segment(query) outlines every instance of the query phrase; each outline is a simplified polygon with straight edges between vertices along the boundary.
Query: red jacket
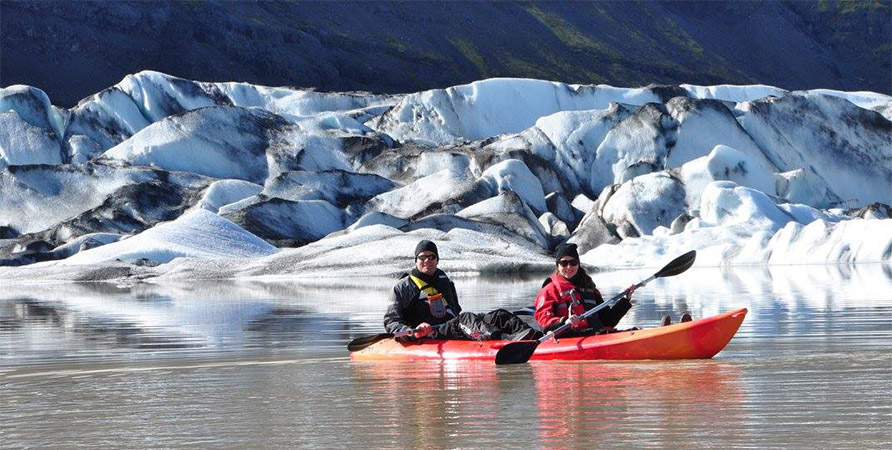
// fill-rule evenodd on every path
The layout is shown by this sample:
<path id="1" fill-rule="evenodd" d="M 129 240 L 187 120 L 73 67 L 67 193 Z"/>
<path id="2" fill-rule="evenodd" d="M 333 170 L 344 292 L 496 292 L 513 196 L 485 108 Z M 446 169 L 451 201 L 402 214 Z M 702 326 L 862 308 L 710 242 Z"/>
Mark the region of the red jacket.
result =
<path id="1" fill-rule="evenodd" d="M 554 329 L 561 325 L 561 321 L 568 316 L 568 312 L 575 297 L 578 303 L 572 308 L 574 314 L 579 315 L 592 308 L 604 302 L 594 283 L 586 273 L 582 272 L 576 278 L 576 284 L 556 274 L 551 276 L 537 295 L 535 317 L 538 323 L 546 332 Z M 632 306 L 628 299 L 622 299 L 611 307 L 602 309 L 596 314 L 591 315 L 585 321 L 581 321 L 571 328 L 573 332 L 585 331 L 581 334 L 590 334 L 613 329 Z"/>
<path id="2" fill-rule="evenodd" d="M 553 274 L 550 278 L 551 282 L 544 286 L 537 295 L 534 316 L 538 324 L 546 331 L 553 329 L 561 325 L 563 320 L 569 316 L 568 312 L 575 299 L 576 303 L 572 307 L 573 314 L 580 315 L 585 312 L 582 295 L 578 287 L 558 274 Z M 588 321 L 579 321 L 572 329 L 581 330 L 589 327 Z"/>

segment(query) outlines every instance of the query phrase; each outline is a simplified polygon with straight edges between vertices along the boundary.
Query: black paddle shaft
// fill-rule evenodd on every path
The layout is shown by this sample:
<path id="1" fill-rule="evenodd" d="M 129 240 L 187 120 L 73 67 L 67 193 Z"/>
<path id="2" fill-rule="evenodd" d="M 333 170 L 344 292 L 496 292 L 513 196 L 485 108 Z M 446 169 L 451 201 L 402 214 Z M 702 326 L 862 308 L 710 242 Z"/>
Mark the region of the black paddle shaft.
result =
<path id="1" fill-rule="evenodd" d="M 552 338 L 573 325 L 567 322 L 536 341 L 510 343 L 501 348 L 496 355 L 495 361 L 497 365 L 524 363 L 528 361 L 540 343 Z M 677 275 L 684 272 L 692 266 L 696 257 L 696 251 L 690 251 L 676 258 L 651 277 L 635 285 L 635 289 L 642 287 L 655 279 Z M 629 289 L 626 289 L 609 300 L 587 311 L 578 317 L 584 319 L 612 305 L 628 294 Z"/>

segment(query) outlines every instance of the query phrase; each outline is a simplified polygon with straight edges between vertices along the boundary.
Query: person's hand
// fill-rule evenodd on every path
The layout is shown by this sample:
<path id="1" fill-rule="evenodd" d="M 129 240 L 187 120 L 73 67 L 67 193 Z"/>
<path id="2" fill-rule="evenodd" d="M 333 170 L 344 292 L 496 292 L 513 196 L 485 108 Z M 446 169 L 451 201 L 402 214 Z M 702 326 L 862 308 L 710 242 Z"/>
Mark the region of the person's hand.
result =
<path id="1" fill-rule="evenodd" d="M 420 324 L 413 329 L 415 338 L 422 338 L 432 333 L 434 328 L 428 323 L 425 322 Z"/>
<path id="2" fill-rule="evenodd" d="M 637 286 L 637 285 L 632 284 L 626 291 L 626 293 L 624 297 L 626 300 L 631 302 L 632 298 L 632 293 L 636 290 Z"/>
<path id="3" fill-rule="evenodd" d="M 582 318 L 581 318 L 577 315 L 571 315 L 565 319 L 564 322 L 566 323 L 570 323 L 571 326 L 575 326 L 583 320 Z"/>

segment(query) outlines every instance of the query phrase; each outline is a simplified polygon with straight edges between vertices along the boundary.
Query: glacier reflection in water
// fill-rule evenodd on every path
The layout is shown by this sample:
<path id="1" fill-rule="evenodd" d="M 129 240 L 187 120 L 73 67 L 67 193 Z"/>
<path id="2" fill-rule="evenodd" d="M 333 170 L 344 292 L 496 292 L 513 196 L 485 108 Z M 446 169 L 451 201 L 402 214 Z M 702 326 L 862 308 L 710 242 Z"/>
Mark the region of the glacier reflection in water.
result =
<path id="1" fill-rule="evenodd" d="M 477 361 L 394 363 L 350 362 L 344 344 L 357 336 L 379 332 L 391 280 L 338 279 L 332 283 L 233 283 L 4 286 L 0 296 L 0 428 L 4 447 L 299 448 L 512 448 L 671 447 L 884 448 L 892 442 L 892 279 L 892 269 L 881 264 L 849 267 L 821 266 L 735 269 L 695 268 L 678 277 L 658 281 L 636 293 L 636 305 L 620 326 L 655 326 L 662 314 L 705 316 L 739 307 L 751 309 L 733 342 L 713 360 L 673 362 L 541 362 L 505 367 Z M 516 308 L 530 304 L 542 277 L 455 279 L 466 310 L 483 311 L 497 307 Z M 607 296 L 649 275 L 647 270 L 595 274 L 595 281 Z"/>

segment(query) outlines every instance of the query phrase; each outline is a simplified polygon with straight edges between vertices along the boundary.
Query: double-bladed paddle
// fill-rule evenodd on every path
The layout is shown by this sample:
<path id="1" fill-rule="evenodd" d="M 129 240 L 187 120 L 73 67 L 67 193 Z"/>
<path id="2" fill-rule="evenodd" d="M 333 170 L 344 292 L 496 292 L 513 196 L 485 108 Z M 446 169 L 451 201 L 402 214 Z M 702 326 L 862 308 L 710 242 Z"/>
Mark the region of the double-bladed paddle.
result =
<path id="1" fill-rule="evenodd" d="M 353 352 L 361 350 L 383 340 L 391 338 L 397 338 L 411 335 L 415 333 L 414 331 L 403 332 L 394 334 L 386 333 L 381 333 L 374 335 L 367 336 L 356 338 L 347 344 L 348 351 Z M 441 325 L 436 325 L 432 327 L 432 333 L 435 332 L 443 326 Z"/>
<path id="2" fill-rule="evenodd" d="M 527 341 L 508 343 L 497 352 L 495 359 L 496 365 L 518 364 L 527 362 L 541 343 L 556 336 L 573 325 L 568 322 L 535 341 Z M 670 277 L 684 272 L 692 266 L 696 257 L 696 251 L 691 251 L 676 258 L 651 277 L 635 285 L 635 290 L 658 278 Z M 626 295 L 629 288 L 609 300 L 587 311 L 578 317 L 584 319 L 617 302 Z"/>

